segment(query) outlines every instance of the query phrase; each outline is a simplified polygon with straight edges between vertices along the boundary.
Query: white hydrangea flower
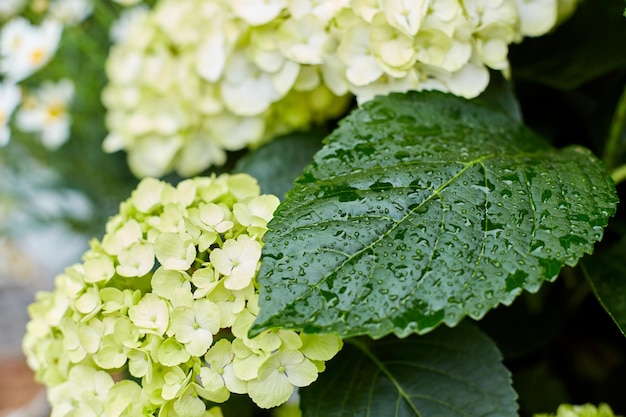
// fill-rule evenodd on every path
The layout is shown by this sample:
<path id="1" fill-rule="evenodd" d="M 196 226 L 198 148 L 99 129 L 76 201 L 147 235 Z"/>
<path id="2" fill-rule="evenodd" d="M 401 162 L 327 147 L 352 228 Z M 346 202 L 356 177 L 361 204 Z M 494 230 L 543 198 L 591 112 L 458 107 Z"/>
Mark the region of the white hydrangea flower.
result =
<path id="1" fill-rule="evenodd" d="M 251 26 L 258 26 L 269 22 L 276 18 L 287 4 L 287 0 L 268 0 L 264 1 L 252 0 L 232 0 L 231 5 L 232 9 L 236 16 L 242 19 Z"/>
<path id="2" fill-rule="evenodd" d="M 228 399 L 231 393 L 243 394 L 247 392 L 247 386 L 246 382 L 240 379 L 235 375 L 233 366 L 234 355 L 231 344 L 227 339 L 222 339 L 217 342 L 204 357 L 206 364 L 200 371 L 200 376 L 203 387 L 206 392 L 202 395 L 209 400 L 217 402 L 222 402 Z"/>
<path id="3" fill-rule="evenodd" d="M 304 335 L 288 330 L 269 330 L 252 339 L 246 336 L 259 310 L 257 277 L 263 236 L 278 204 L 276 196 L 260 196 L 259 184 L 247 174 L 192 178 L 181 182 L 176 187 L 152 178 L 143 179 L 129 199 L 120 205 L 120 213 L 109 220 L 102 241 L 94 240 L 82 263 L 70 267 L 56 279 L 54 291 L 40 293 L 28 310 L 31 317 L 23 343 L 23 351 L 38 380 L 47 385 L 52 416 L 65 417 L 70 415 L 131 417 L 144 415 L 218 417 L 222 415 L 220 407 L 207 407 L 205 400 L 220 403 L 226 401 L 232 393 L 248 395 L 261 407 L 274 407 L 285 401 L 294 388 L 310 384 L 323 369 L 323 361 L 329 360 L 341 349 L 342 341 L 335 335 Z M 81 387 L 76 386 L 81 378 L 88 378 Z"/>
<path id="4" fill-rule="evenodd" d="M 297 129 L 301 129 L 340 115 L 349 104 L 349 97 L 335 97 L 333 106 L 318 105 L 316 97 L 325 86 L 319 83 L 308 90 L 293 90 L 303 64 L 320 65 L 327 50 L 329 10 L 334 11 L 336 5 L 314 8 L 297 23 L 287 19 L 281 27 L 282 17 L 288 8 L 288 0 L 261 2 L 255 0 L 240 0 L 236 2 L 189 0 L 160 0 L 152 10 L 126 22 L 112 50 L 106 67 L 110 82 L 101 95 L 108 110 L 106 122 L 111 134 L 105 139 L 104 149 L 109 152 L 126 149 L 131 169 L 139 176 L 160 176 L 172 170 L 186 176 L 196 174 L 211 165 L 222 165 L 226 159 L 226 152 L 257 145 L 275 136 Z M 297 118 L 281 109 L 298 100 L 305 109 L 296 113 Z M 168 119 L 173 121 L 162 127 L 162 121 Z"/>
<path id="5" fill-rule="evenodd" d="M 271 408 L 286 402 L 292 394 L 295 387 L 309 386 L 317 378 L 318 372 L 316 367 L 312 362 L 305 358 L 301 352 L 293 350 L 281 350 L 274 354 L 263 363 L 259 369 L 259 376 L 248 382 L 248 391 L 251 398 L 262 408 Z"/>
<path id="6" fill-rule="evenodd" d="M 117 19 L 111 26 L 109 30 L 109 36 L 112 41 L 118 43 L 128 38 L 131 27 L 138 25 L 136 21 L 146 17 L 150 9 L 145 4 L 139 4 L 137 6 L 124 10 Z"/>
<path id="7" fill-rule="evenodd" d="M 516 0 L 517 7 L 519 12 L 520 20 L 520 31 L 523 36 L 539 36 L 545 34 L 553 28 L 557 21 L 558 15 L 558 0 Z"/>
<path id="8" fill-rule="evenodd" d="M 572 10 L 572 0 L 478 0 L 470 2 L 455 0 L 347 0 L 337 1 L 277 0 L 266 2 L 247 0 L 226 3 L 215 0 L 194 5 L 195 0 L 174 3 L 170 0 L 161 0 L 154 11 L 146 14 L 131 31 L 136 36 L 127 36 L 113 49 L 108 70 L 112 82 L 102 95 L 110 115 L 108 119 L 111 132 L 105 143 L 106 151 L 127 150 L 132 169 L 139 175 L 160 175 L 173 169 L 184 175 L 192 175 L 210 165 L 224 163 L 227 151 L 255 145 L 274 136 L 336 116 L 346 109 L 346 93 L 355 94 L 360 104 L 377 94 L 420 89 L 437 89 L 472 98 L 483 91 L 488 81 L 488 68 L 508 72 L 508 46 L 528 35 L 536 36 L 549 30 Z M 127 113 L 150 105 L 142 103 L 141 82 L 130 68 L 140 68 L 142 60 L 148 59 L 146 48 L 152 38 L 177 54 L 169 58 L 188 64 L 185 85 L 172 84 L 170 76 L 159 73 L 160 82 L 150 82 L 149 90 L 179 90 L 180 100 L 194 99 L 194 105 L 169 103 L 171 108 L 199 112 L 198 122 L 180 121 L 169 125 L 176 131 L 168 133 L 156 127 L 159 117 L 135 117 Z M 193 29 L 202 24 L 203 18 L 212 25 L 200 38 Z M 333 106 L 314 105 L 319 94 L 334 102 Z M 169 64 L 161 58 L 157 67 L 164 71 Z M 147 134 L 150 125 L 159 134 Z M 200 97 L 191 97 L 199 91 L 203 93 Z"/>
<path id="9" fill-rule="evenodd" d="M 211 165 L 224 163 L 227 152 L 255 146 L 275 136 L 323 122 L 345 111 L 351 93 L 361 104 L 378 94 L 434 89 L 469 98 L 478 96 L 489 83 L 489 69 L 509 73 L 508 48 L 511 43 L 547 32 L 570 13 L 576 0 L 331 0 L 240 0 L 229 2 L 218 0 L 159 0 L 155 8 L 130 23 L 112 50 L 107 67 L 110 83 L 103 92 L 103 101 L 108 109 L 107 124 L 111 132 L 104 144 L 105 151 L 127 150 L 131 169 L 139 176 L 159 176 L 174 169 L 181 175 L 193 175 Z"/>
<path id="10" fill-rule="evenodd" d="M 173 334 L 178 341 L 184 344 L 187 350 L 191 355 L 200 357 L 206 353 L 213 341 L 213 334 L 216 334 L 220 328 L 220 310 L 218 306 L 211 301 L 204 299 L 193 301 L 193 307 L 179 307 L 173 310 L 170 325 L 169 333 Z"/>
<path id="11" fill-rule="evenodd" d="M 130 318 L 140 331 L 154 333 L 162 336 L 169 325 L 169 309 L 166 301 L 153 294 L 146 294 L 137 305 L 131 307 L 128 312 Z"/>
<path id="12" fill-rule="evenodd" d="M 22 131 L 35 133 L 40 136 L 43 145 L 50 150 L 56 150 L 69 139 L 70 133 L 71 117 L 68 110 L 69 105 L 73 98 L 74 92 L 74 86 L 71 80 L 65 78 L 57 83 L 44 82 L 34 94 L 24 98 L 23 102 L 16 115 L 16 125 Z"/>
<path id="13" fill-rule="evenodd" d="M 216 271 L 225 277 L 224 284 L 225 288 L 232 290 L 240 290 L 246 288 L 250 283 L 256 272 L 261 253 L 261 245 L 256 241 L 244 235 L 240 235 L 236 240 L 232 239 L 226 240 L 222 248 L 217 248 L 211 252 L 210 259 Z"/>
<path id="14" fill-rule="evenodd" d="M 429 5 L 432 0 L 383 0 L 383 9 L 385 17 L 389 24 L 402 32 L 409 37 L 414 37 L 419 30 Z"/>

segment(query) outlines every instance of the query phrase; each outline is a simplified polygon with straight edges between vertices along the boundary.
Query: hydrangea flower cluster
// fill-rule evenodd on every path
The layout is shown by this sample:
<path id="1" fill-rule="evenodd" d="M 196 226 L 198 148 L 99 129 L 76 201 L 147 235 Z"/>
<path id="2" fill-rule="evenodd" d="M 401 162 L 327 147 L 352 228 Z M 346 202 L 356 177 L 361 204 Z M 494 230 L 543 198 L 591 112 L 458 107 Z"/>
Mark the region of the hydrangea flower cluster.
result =
<path id="1" fill-rule="evenodd" d="M 276 196 L 261 195 L 256 180 L 245 174 L 227 175 L 187 179 L 175 187 L 152 178 L 142 180 L 130 198 L 121 204 L 119 214 L 111 218 L 102 241 L 93 240 L 81 264 L 73 265 L 55 279 L 55 291 L 39 293 L 29 309 L 31 317 L 23 343 L 24 353 L 38 380 L 46 384 L 53 417 L 74 416 L 173 416 L 198 417 L 221 416 L 220 408 L 212 405 L 228 400 L 231 393 L 246 394 L 260 407 L 271 408 L 286 402 L 296 387 L 310 385 L 324 368 L 324 363 L 336 354 L 343 343 L 336 335 L 303 334 L 283 329 L 268 330 L 253 339 L 247 338 L 248 331 L 259 310 L 256 277 L 260 262 L 263 235 L 278 203 Z"/>
<path id="2" fill-rule="evenodd" d="M 564 404 L 559 406 L 555 414 L 536 414 L 535 417 L 616 417 L 611 408 L 606 404 L 601 404 L 597 407 L 591 404 L 577 405 Z"/>
<path id="3" fill-rule="evenodd" d="M 467 97 L 475 97 L 487 87 L 490 69 L 508 71 L 508 45 L 525 37 L 544 34 L 573 9 L 575 0 L 194 0 L 160 0 L 154 9 L 132 20 L 128 33 L 113 48 L 106 67 L 110 82 L 102 95 L 108 111 L 107 124 L 111 133 L 104 142 L 105 151 L 127 150 L 131 169 L 139 176 L 159 176 L 174 169 L 184 176 L 194 175 L 211 165 L 224 163 L 226 151 L 252 146 L 285 132 L 308 127 L 311 123 L 335 117 L 347 108 L 348 98 L 355 94 L 359 102 L 394 91 L 436 89 Z"/>
<path id="4" fill-rule="evenodd" d="M 338 116 L 344 112 L 349 102 L 349 97 L 337 98 L 323 82 L 320 67 L 292 59 L 282 53 L 276 41 L 281 19 L 275 19 L 284 7 L 268 2 L 221 2 L 210 0 L 161 0 L 152 11 L 135 12 L 124 31 L 125 35 L 111 50 L 106 66 L 109 82 L 101 95 L 108 110 L 106 121 L 110 133 L 105 140 L 104 148 L 108 153 L 126 148 L 130 167 L 137 176 L 160 176 L 174 169 L 183 176 L 195 175 L 209 166 L 224 164 L 227 152 L 261 144 L 264 140 Z M 231 5 L 245 15 L 248 20 L 234 14 Z M 277 12 L 267 16 L 267 7 Z"/>

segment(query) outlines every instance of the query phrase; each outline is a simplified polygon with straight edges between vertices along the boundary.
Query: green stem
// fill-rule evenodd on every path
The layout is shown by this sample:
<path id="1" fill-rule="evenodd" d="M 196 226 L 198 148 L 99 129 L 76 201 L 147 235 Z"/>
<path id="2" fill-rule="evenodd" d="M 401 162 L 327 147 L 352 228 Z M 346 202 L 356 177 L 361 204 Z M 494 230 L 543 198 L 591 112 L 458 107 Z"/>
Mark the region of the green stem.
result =
<path id="1" fill-rule="evenodd" d="M 611 176 L 613 179 L 616 185 L 620 183 L 625 180 L 626 180 L 626 164 L 624 164 L 615 169 L 611 172 Z"/>
<path id="2" fill-rule="evenodd" d="M 603 160 L 606 165 L 610 168 L 612 168 L 617 156 L 619 149 L 622 133 L 626 124 L 626 85 L 617 104 L 615 111 L 609 130 L 609 134 L 604 151 Z"/>

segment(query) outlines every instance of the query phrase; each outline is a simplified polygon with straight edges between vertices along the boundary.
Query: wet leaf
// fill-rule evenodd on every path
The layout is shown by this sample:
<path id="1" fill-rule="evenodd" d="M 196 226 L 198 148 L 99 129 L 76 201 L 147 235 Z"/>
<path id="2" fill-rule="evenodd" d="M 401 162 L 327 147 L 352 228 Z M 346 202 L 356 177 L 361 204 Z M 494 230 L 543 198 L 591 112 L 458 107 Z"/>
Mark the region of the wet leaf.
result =
<path id="1" fill-rule="evenodd" d="M 623 261 L 626 257 L 626 238 L 622 240 L 610 248 L 583 260 L 583 270 L 598 300 L 617 325 L 623 334 L 626 335 L 626 266 Z"/>
<path id="2" fill-rule="evenodd" d="M 443 322 L 454 327 L 466 314 L 477 320 L 497 304 L 510 304 L 522 290 L 537 291 L 543 282 L 555 279 L 564 264 L 572 265 L 600 239 L 608 219 L 615 211 L 616 199 L 614 184 L 600 162 L 588 150 L 574 145 L 557 151 L 526 128 L 500 112 L 476 103 L 440 93 L 424 92 L 379 97 L 348 116 L 325 143 L 276 212 L 265 240 L 263 262 L 259 274 L 261 310 L 250 334 L 272 327 L 294 328 L 309 332 L 337 332 L 344 337 L 365 334 L 378 338 L 392 332 L 402 337 L 412 332 L 425 333 Z"/>
<path id="3" fill-rule="evenodd" d="M 383 416 L 404 417 L 414 416 L 425 417 L 441 416 L 452 417 L 517 417 L 516 394 L 512 388 L 510 374 L 501 362 L 502 358 L 493 342 L 473 326 L 464 325 L 454 329 L 440 329 L 426 336 L 413 336 L 406 339 L 389 338 L 370 344 L 362 340 L 348 340 L 343 350 L 313 385 L 301 391 L 301 406 L 304 417 L 349 417 Z"/>

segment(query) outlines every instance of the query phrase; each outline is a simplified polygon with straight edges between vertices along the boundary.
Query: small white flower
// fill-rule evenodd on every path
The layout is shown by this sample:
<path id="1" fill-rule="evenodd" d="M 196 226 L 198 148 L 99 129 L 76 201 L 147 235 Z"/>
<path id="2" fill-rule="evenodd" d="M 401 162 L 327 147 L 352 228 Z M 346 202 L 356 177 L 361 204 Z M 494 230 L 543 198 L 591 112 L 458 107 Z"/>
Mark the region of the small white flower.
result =
<path id="1" fill-rule="evenodd" d="M 325 24 L 332 20 L 340 10 L 349 6 L 351 0 L 289 0 L 288 10 L 294 19 L 299 19 L 307 15 L 313 15 L 321 22 Z"/>
<path id="2" fill-rule="evenodd" d="M 384 13 L 386 18 L 390 25 L 401 31 L 406 35 L 411 37 L 416 35 L 419 30 L 424 17 L 431 1 L 432 0 L 383 0 Z"/>
<path id="3" fill-rule="evenodd" d="M 219 331 L 220 327 L 220 308 L 214 303 L 206 299 L 195 300 L 192 307 L 178 307 L 172 311 L 168 334 L 174 334 L 177 341 L 184 344 L 186 349 L 191 355 L 199 357 L 205 354 L 211 345 L 213 340 L 213 335 Z"/>
<path id="4" fill-rule="evenodd" d="M 338 47 L 337 54 L 339 58 L 346 66 L 346 77 L 349 82 L 356 86 L 363 86 L 371 83 L 378 79 L 383 73 L 382 68 L 378 65 L 371 46 L 368 27 L 364 25 L 358 25 L 349 30 L 342 38 L 341 42 Z"/>
<path id="5" fill-rule="evenodd" d="M 279 48 L 286 57 L 296 62 L 303 64 L 321 64 L 323 61 L 323 56 L 329 40 L 329 35 L 325 29 L 324 23 L 312 15 L 307 15 L 300 19 L 292 19 L 286 20 L 280 27 L 277 35 Z"/>
<path id="6" fill-rule="evenodd" d="M 154 249 L 152 245 L 145 243 L 134 243 L 127 249 L 121 252 L 118 256 L 118 260 L 120 264 L 116 267 L 116 272 L 120 275 L 126 277 L 142 277 L 153 269 L 155 256 Z"/>
<path id="7" fill-rule="evenodd" d="M 254 0 L 232 0 L 230 4 L 234 13 L 252 26 L 257 26 L 267 23 L 276 18 L 287 4 L 287 0 L 266 0 L 262 1 Z"/>
<path id="8" fill-rule="evenodd" d="M 294 386 L 301 387 L 308 386 L 317 379 L 317 368 L 312 362 L 305 358 L 301 352 L 294 350 L 280 350 L 266 360 L 259 369 L 258 377 L 248 382 L 248 391 L 250 396 L 257 405 L 263 408 L 269 408 L 274 407 L 287 401 L 294 391 Z"/>
<path id="9" fill-rule="evenodd" d="M 395 77 L 402 77 L 415 63 L 416 53 L 413 46 L 414 41 L 413 38 L 406 35 L 400 30 L 388 24 L 383 14 L 380 14 L 375 17 L 369 30 L 372 48 L 379 64 L 385 71 L 388 74 Z"/>
<path id="10" fill-rule="evenodd" d="M 210 259 L 214 266 L 217 272 L 225 276 L 224 285 L 226 289 L 233 290 L 238 290 L 246 288 L 250 283 L 255 274 L 261 254 L 261 246 L 258 241 L 252 239 L 245 235 L 240 235 L 236 240 L 230 239 L 225 242 L 222 248 L 213 250 L 210 255 Z"/>
<path id="11" fill-rule="evenodd" d="M 154 243 L 154 249 L 157 259 L 166 270 L 188 270 L 196 258 L 196 249 L 193 243 L 189 241 L 183 241 L 182 237 L 176 233 L 161 233 L 156 239 Z"/>
<path id="12" fill-rule="evenodd" d="M 156 295 L 148 293 L 140 300 L 138 304 L 129 308 L 128 315 L 131 321 L 142 331 L 148 333 L 154 333 L 158 335 L 163 335 L 169 324 L 169 309 L 167 303 L 162 299 Z"/>
<path id="13" fill-rule="evenodd" d="M 26 132 L 32 132 L 40 135 L 43 145 L 50 150 L 55 150 L 68 140 L 70 133 L 71 118 L 68 111 L 68 107 L 73 97 L 74 91 L 74 86 L 72 82 L 66 78 L 57 83 L 44 82 L 40 88 L 36 91 L 34 96 L 26 99 L 16 115 L 16 121 L 18 128 Z"/>
<path id="14" fill-rule="evenodd" d="M 62 28 L 61 23 L 51 19 L 46 20 L 39 26 L 32 25 L 25 19 L 21 17 L 16 17 L 6 24 L 0 33 L 0 73 L 4 74 L 6 79 L 16 82 L 23 80 L 47 64 L 56 51 L 61 38 Z"/>
<path id="15" fill-rule="evenodd" d="M 558 0 L 516 0 L 520 18 L 520 30 L 523 36 L 539 36 L 544 34 L 553 28 L 556 23 L 558 15 Z"/>
<path id="16" fill-rule="evenodd" d="M 242 53 L 236 53 L 232 55 L 227 63 L 229 69 L 225 74 L 220 90 L 225 105 L 232 113 L 242 116 L 253 116 L 258 115 L 267 110 L 272 103 L 280 98 L 278 93 L 272 83 L 272 78 L 271 74 L 262 71 L 250 60 Z"/>

